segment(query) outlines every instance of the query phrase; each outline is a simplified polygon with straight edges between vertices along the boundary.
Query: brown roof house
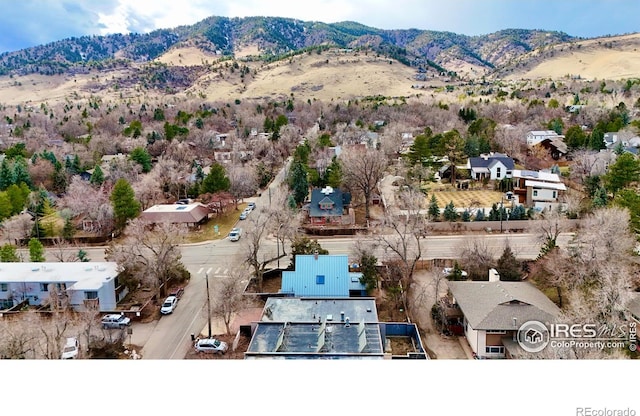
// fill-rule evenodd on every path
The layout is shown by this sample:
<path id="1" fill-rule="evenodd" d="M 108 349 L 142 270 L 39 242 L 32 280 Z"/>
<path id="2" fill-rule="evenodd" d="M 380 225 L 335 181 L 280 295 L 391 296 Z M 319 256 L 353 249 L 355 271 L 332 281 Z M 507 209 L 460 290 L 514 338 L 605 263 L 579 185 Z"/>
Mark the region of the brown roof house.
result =
<path id="1" fill-rule="evenodd" d="M 183 224 L 190 226 L 194 226 L 204 222 L 208 219 L 209 209 L 204 204 L 197 202 L 189 204 L 166 204 L 154 205 L 141 213 L 141 220 L 151 223 L 158 223 L 165 222 Z"/>
<path id="2" fill-rule="evenodd" d="M 495 269 L 490 269 L 490 281 L 454 281 L 448 282 L 449 289 L 453 298 L 453 303 L 458 305 L 464 316 L 463 322 L 464 334 L 472 350 L 477 358 L 514 358 L 523 355 L 524 351 L 517 341 L 518 331 L 522 325 L 530 321 L 537 321 L 546 325 L 555 321 L 561 310 L 543 293 L 531 284 L 527 282 L 516 282 L 500 281 L 499 276 Z"/>

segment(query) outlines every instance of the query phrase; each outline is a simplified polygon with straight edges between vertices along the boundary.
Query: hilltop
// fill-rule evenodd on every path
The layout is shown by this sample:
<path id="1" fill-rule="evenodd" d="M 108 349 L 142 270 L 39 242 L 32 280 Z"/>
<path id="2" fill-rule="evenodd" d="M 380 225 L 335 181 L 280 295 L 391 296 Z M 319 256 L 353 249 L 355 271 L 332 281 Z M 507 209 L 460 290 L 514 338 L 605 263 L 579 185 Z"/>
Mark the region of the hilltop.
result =
<path id="1" fill-rule="evenodd" d="M 142 95 L 194 95 L 211 100 L 261 99 L 292 96 L 306 100 L 348 99 L 371 96 L 405 97 L 437 94 L 444 89 L 467 83 L 509 81 L 524 79 L 620 79 L 640 77 L 640 34 L 592 39 L 575 38 L 561 32 L 509 29 L 487 35 L 471 37 L 453 33 L 422 30 L 382 30 L 351 22 L 329 24 L 281 18 L 256 17 L 236 18 L 210 17 L 194 25 L 158 30 L 150 33 L 72 38 L 0 55 L 0 102 L 4 104 L 59 102 L 71 97 L 98 95 L 106 98 L 126 99 Z"/>

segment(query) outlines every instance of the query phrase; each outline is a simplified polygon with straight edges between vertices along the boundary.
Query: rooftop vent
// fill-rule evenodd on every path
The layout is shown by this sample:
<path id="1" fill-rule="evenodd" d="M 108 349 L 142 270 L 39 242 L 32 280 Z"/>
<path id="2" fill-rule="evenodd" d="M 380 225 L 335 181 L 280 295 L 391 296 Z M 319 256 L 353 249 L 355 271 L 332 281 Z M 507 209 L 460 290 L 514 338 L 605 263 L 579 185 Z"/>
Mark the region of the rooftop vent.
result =
<path id="1" fill-rule="evenodd" d="M 325 195 L 329 195 L 329 194 L 333 193 L 333 188 L 331 186 L 327 186 L 321 190 L 321 193 Z"/>

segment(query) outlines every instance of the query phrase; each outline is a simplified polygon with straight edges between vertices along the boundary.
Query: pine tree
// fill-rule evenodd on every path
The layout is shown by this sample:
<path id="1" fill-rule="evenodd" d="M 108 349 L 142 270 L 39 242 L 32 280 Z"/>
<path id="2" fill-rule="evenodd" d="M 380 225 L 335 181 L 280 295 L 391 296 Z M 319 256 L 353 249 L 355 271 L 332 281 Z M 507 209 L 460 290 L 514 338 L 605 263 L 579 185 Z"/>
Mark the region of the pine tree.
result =
<path id="1" fill-rule="evenodd" d="M 203 193 L 214 193 L 222 191 L 228 191 L 231 185 L 230 180 L 227 176 L 224 167 L 218 163 L 214 163 L 211 167 L 210 172 L 204 179 L 201 186 L 200 191 Z"/>
<path id="2" fill-rule="evenodd" d="M 116 226 L 119 229 L 123 229 L 126 225 L 127 221 L 138 216 L 140 211 L 140 204 L 135 198 L 135 194 L 131 186 L 126 179 L 120 178 L 115 184 L 110 197 L 113 207 Z"/>
<path id="3" fill-rule="evenodd" d="M 100 166 L 96 165 L 92 174 L 90 178 L 90 183 L 93 185 L 97 185 L 97 186 L 101 185 L 104 181 L 104 174 Z"/>
<path id="4" fill-rule="evenodd" d="M 500 276 L 500 280 L 505 281 L 519 281 L 522 279 L 521 266 L 515 257 L 510 247 L 511 246 L 506 246 L 501 256 L 498 260 L 497 266 L 496 270 L 497 270 Z"/>
<path id="5" fill-rule="evenodd" d="M 291 171 L 289 182 L 289 188 L 293 191 L 293 195 L 294 199 L 298 205 L 303 203 L 306 198 L 307 198 L 309 190 L 309 185 L 307 171 L 303 163 L 299 161 L 295 161 L 293 165 Z"/>
<path id="6" fill-rule="evenodd" d="M 0 165 L 0 190 L 6 190 L 10 185 L 15 183 L 15 178 L 13 169 L 10 166 L 7 158 L 5 157 Z"/>
<path id="7" fill-rule="evenodd" d="M 428 213 L 429 217 L 432 221 L 436 221 L 439 220 L 440 216 L 440 209 L 436 200 L 435 195 L 432 194 L 432 195 L 428 209 Z"/>
<path id="8" fill-rule="evenodd" d="M 145 148 L 141 147 L 137 147 L 130 153 L 130 159 L 136 162 L 141 165 L 143 173 L 147 173 L 151 171 L 152 165 L 152 161 L 151 156 Z"/>
<path id="9" fill-rule="evenodd" d="M 445 210 L 444 208 L 443 216 L 446 221 L 452 222 L 457 221 L 459 215 L 456 210 L 455 206 L 451 200 L 450 203 L 446 205 Z"/>

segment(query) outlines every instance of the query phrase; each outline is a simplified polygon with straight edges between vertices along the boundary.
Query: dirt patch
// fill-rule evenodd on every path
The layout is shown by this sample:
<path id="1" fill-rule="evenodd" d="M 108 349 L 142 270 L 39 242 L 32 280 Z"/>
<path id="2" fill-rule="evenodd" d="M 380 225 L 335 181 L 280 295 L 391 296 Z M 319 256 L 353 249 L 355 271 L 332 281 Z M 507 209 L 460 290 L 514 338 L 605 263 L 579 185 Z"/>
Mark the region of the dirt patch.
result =
<path id="1" fill-rule="evenodd" d="M 393 355 L 406 355 L 411 352 L 417 352 L 410 338 L 406 337 L 388 337 L 389 344 L 391 351 L 389 352 Z"/>

